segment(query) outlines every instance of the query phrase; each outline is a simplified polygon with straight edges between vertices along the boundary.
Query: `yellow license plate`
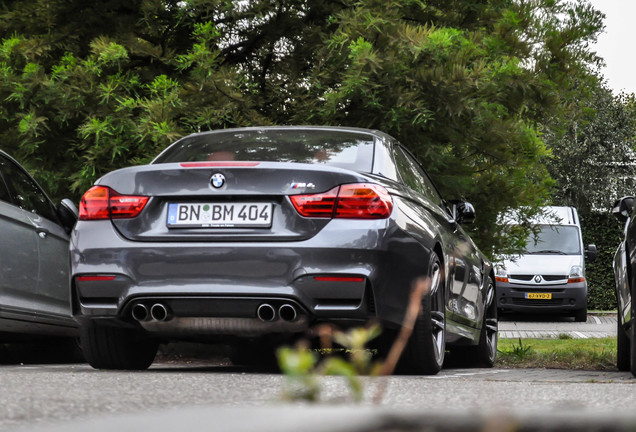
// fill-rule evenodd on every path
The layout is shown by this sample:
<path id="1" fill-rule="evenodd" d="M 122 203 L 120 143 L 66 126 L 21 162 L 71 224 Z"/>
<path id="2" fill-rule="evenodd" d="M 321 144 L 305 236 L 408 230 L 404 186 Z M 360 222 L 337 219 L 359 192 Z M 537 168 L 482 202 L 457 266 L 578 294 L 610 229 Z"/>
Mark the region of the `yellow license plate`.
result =
<path id="1" fill-rule="evenodd" d="M 525 298 L 528 299 L 550 299 L 552 298 L 551 293 L 525 293 Z"/>

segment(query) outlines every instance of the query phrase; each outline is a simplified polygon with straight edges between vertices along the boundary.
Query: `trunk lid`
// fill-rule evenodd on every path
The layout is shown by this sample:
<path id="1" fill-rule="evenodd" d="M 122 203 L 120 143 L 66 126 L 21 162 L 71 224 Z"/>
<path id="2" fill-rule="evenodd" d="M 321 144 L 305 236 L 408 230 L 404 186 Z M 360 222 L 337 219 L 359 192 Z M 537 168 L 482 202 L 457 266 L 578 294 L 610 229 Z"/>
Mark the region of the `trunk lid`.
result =
<path id="1" fill-rule="evenodd" d="M 191 163 L 185 162 L 142 166 L 122 169 L 106 175 L 95 184 L 109 187 L 123 195 L 141 195 L 151 197 L 146 206 L 138 217 L 131 219 L 114 219 L 112 222 L 121 235 L 130 240 L 139 241 L 287 241 L 306 239 L 313 236 L 329 222 L 328 218 L 305 218 L 299 215 L 288 196 L 326 192 L 342 184 L 372 182 L 371 178 L 357 172 L 329 166 L 276 162 L 211 162 Z M 208 215 L 224 213 L 231 218 L 208 224 L 202 223 L 199 214 L 206 206 Z M 180 214 L 189 214 L 196 220 L 194 224 L 169 224 L 169 217 L 178 218 Z M 250 222 L 250 216 L 254 216 L 254 220 Z"/>

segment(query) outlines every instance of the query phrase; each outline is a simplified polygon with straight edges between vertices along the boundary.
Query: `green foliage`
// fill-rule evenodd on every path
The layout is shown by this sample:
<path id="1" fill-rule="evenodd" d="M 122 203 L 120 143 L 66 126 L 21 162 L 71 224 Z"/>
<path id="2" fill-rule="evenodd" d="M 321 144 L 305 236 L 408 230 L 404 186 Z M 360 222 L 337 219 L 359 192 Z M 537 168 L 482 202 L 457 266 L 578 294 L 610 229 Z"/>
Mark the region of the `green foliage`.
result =
<path id="1" fill-rule="evenodd" d="M 602 16 L 586 1 L 555 0 L 466 2 L 398 0 L 295 0 L 235 2 L 224 0 L 181 0 L 85 2 L 77 0 L 35 0 L 27 3 L 7 0 L 0 11 L 0 134 L 3 148 L 25 163 L 55 199 L 71 194 L 76 199 L 103 173 L 131 164 L 146 163 L 173 140 L 192 132 L 236 126 L 275 124 L 324 124 L 369 127 L 389 132 L 410 148 L 430 173 L 447 199 L 464 198 L 474 203 L 479 214 L 470 234 L 487 254 L 519 238 L 499 235 L 496 216 L 509 208 L 544 206 L 553 185 L 545 163 L 562 150 L 564 123 L 584 106 L 590 91 L 599 83 L 592 72 L 599 61 L 588 48 L 602 28 Z M 582 101 L 571 110 L 571 100 Z"/>
<path id="2" fill-rule="evenodd" d="M 634 157 L 634 139 L 636 127 L 636 102 L 633 95 L 620 94 L 614 97 L 610 90 L 600 86 L 590 88 L 589 95 L 580 95 L 572 99 L 568 110 L 549 131 L 545 132 L 545 138 L 554 156 L 549 160 L 548 168 L 552 177 L 557 181 L 553 193 L 553 200 L 561 205 L 575 206 L 583 214 L 607 209 L 615 199 L 632 193 L 636 187 Z"/>
<path id="3" fill-rule="evenodd" d="M 287 379 L 287 384 L 285 392 L 285 398 L 293 400 L 297 400 L 316 401 L 319 396 L 320 387 L 318 379 L 314 373 L 314 369 L 318 359 L 316 354 L 312 351 L 304 347 L 291 348 L 289 347 L 280 347 L 277 352 L 278 360 L 281 370 Z"/>
<path id="4" fill-rule="evenodd" d="M 11 3 L 0 12 L 3 41 L 0 48 L 0 66 L 3 73 L 0 89 L 1 111 L 0 126 L 3 148 L 24 162 L 56 199 L 71 194 L 77 199 L 101 174 L 126 165 L 147 162 L 168 144 L 188 133 L 198 130 L 268 122 L 242 96 L 244 82 L 238 69 L 230 65 L 219 54 L 218 41 L 221 33 L 212 22 L 189 15 L 174 2 L 112 2 L 96 4 L 59 1 L 48 2 L 38 1 L 25 8 L 23 4 Z M 27 15 L 36 11 L 41 15 L 27 27 Z M 225 7 L 225 2 L 219 2 L 215 7 Z"/>
<path id="5" fill-rule="evenodd" d="M 496 216 L 507 209 L 523 206 L 537 207 L 548 200 L 548 192 L 553 185 L 544 165 L 551 156 L 541 137 L 542 123 L 564 109 L 559 93 L 563 82 L 579 76 L 582 81 L 595 82 L 587 68 L 596 61 L 583 47 L 601 28 L 600 14 L 573 3 L 556 1 L 471 3 L 449 2 L 418 2 L 394 0 L 387 2 L 355 2 L 334 16 L 326 45 L 318 50 L 316 65 L 310 70 L 307 94 L 290 101 L 293 122 L 310 121 L 321 124 L 339 124 L 378 128 L 393 135 L 410 148 L 431 174 L 444 195 L 449 198 L 464 198 L 474 203 L 479 216 L 470 234 L 484 250 L 490 252 L 511 241 L 510 236 L 497 236 Z M 564 66 L 570 75 L 561 74 Z M 583 24 L 579 29 L 573 21 Z"/>
<path id="6" fill-rule="evenodd" d="M 514 353 L 516 345 L 513 339 L 499 339 L 500 354 L 497 360 L 497 365 L 502 367 L 570 369 L 593 370 L 616 370 L 616 336 L 608 338 L 598 338 L 578 339 L 574 338 L 564 339 L 526 339 L 524 347 L 532 346 L 532 349 L 520 356 Z"/>
<path id="7" fill-rule="evenodd" d="M 320 360 L 315 352 L 306 348 L 306 342 L 301 342 L 296 348 L 282 347 L 277 352 L 280 367 L 287 379 L 284 395 L 286 399 L 296 400 L 317 401 L 320 395 L 320 383 L 317 376 L 340 376 L 345 379 L 355 401 L 361 401 L 363 397 L 363 387 L 359 377 L 361 375 L 377 374 L 380 369 L 380 365 L 372 363 L 373 355 L 367 348 L 368 343 L 379 336 L 381 332 L 379 325 L 371 325 L 367 327 L 357 327 L 345 332 L 333 331 L 333 340 L 345 350 L 322 349 L 322 353 L 327 355 Z M 346 358 L 340 356 L 344 352 Z"/>
<path id="8" fill-rule="evenodd" d="M 524 345 L 522 339 L 518 338 L 519 345 L 514 345 L 514 343 L 510 349 L 498 349 L 499 353 L 505 356 L 514 356 L 518 360 L 522 360 L 526 358 L 534 352 L 531 345 Z"/>
<path id="9" fill-rule="evenodd" d="M 581 221 L 584 245 L 595 244 L 599 255 L 594 262 L 586 261 L 586 277 L 588 285 L 588 308 L 600 310 L 614 310 L 617 306 L 614 277 L 612 265 L 615 252 L 623 237 L 623 226 L 608 212 L 603 213 L 591 213 L 580 217 Z"/>

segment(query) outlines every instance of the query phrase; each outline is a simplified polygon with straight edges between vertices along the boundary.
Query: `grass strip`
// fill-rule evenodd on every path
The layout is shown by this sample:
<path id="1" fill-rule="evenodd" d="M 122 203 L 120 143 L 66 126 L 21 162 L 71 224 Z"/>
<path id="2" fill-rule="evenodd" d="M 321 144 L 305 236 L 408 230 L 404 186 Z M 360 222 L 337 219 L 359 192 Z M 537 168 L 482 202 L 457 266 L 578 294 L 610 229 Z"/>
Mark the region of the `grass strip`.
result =
<path id="1" fill-rule="evenodd" d="M 616 338 L 603 338 L 574 339 L 564 335 L 558 339 L 498 339 L 498 357 L 496 367 L 533 368 L 546 368 L 592 370 L 616 370 Z"/>

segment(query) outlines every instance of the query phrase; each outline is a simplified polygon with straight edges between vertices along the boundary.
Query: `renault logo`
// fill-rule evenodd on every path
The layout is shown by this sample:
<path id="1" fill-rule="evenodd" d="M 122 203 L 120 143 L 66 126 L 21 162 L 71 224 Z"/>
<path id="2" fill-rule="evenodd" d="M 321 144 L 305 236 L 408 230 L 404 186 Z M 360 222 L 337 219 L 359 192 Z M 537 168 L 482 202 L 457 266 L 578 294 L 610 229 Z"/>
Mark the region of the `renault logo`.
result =
<path id="1" fill-rule="evenodd" d="M 211 178 L 211 185 L 215 188 L 220 188 L 224 186 L 226 180 L 224 175 L 220 173 L 215 173 Z"/>
<path id="2" fill-rule="evenodd" d="M 542 280 L 541 276 L 540 275 L 536 275 L 534 278 L 535 283 L 539 284 Z"/>

